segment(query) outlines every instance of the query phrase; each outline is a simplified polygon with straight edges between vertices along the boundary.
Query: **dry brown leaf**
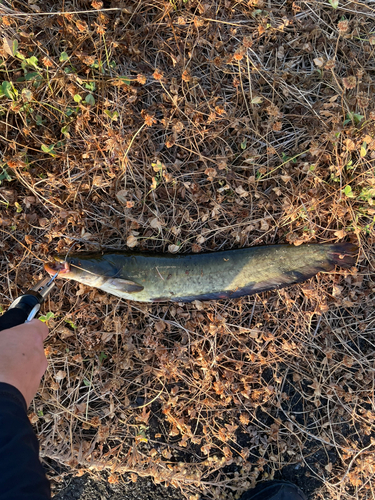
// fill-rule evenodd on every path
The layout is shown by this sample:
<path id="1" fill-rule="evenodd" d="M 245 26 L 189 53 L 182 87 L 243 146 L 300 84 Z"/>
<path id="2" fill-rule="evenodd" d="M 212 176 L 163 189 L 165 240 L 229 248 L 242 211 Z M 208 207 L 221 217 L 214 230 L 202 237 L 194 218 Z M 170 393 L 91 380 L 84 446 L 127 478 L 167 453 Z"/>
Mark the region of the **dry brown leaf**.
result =
<path id="1" fill-rule="evenodd" d="M 333 285 L 333 288 L 332 293 L 333 297 L 336 297 L 334 298 L 341 296 L 341 293 L 343 289 L 343 287 L 337 285 Z"/>
<path id="2" fill-rule="evenodd" d="M 280 177 L 283 181 L 283 182 L 287 183 L 288 182 L 292 179 L 290 175 L 281 175 Z"/>
<path id="3" fill-rule="evenodd" d="M 154 326 L 156 331 L 159 333 L 163 332 L 166 328 L 166 323 L 163 321 L 157 321 Z"/>
<path id="4" fill-rule="evenodd" d="M 31 246 L 35 242 L 35 238 L 34 237 L 30 235 L 26 235 L 25 237 L 25 241 L 27 245 Z"/>
<path id="5" fill-rule="evenodd" d="M 217 175 L 217 173 L 216 169 L 212 168 L 207 168 L 204 173 L 207 175 L 208 179 L 208 180 L 212 181 Z"/>
<path id="6" fill-rule="evenodd" d="M 320 397 L 321 395 L 321 387 L 319 383 L 315 378 L 313 382 L 311 385 L 309 385 L 307 386 L 313 389 L 314 389 L 314 396 L 316 397 Z"/>
<path id="7" fill-rule="evenodd" d="M 67 375 L 65 371 L 61 370 L 59 370 L 55 375 L 55 377 L 56 381 L 60 381 L 64 379 L 66 376 Z"/>
<path id="8" fill-rule="evenodd" d="M 239 193 L 239 195 L 241 198 L 246 197 L 250 194 L 241 186 L 238 186 L 235 190 L 238 195 Z"/>
<path id="9" fill-rule="evenodd" d="M 335 231 L 334 234 L 336 237 L 340 239 L 345 237 L 346 236 L 346 232 L 345 229 L 340 229 L 342 230 Z"/>
<path id="10" fill-rule="evenodd" d="M 168 246 L 168 251 L 171 253 L 177 253 L 179 251 L 180 247 L 177 245 L 172 244 Z"/>
<path id="11" fill-rule="evenodd" d="M 6 53 L 11 56 L 14 57 L 16 52 L 17 52 L 16 46 L 18 45 L 17 41 L 13 41 L 6 37 L 4 37 L 3 40 L 3 48 Z"/>
<path id="12" fill-rule="evenodd" d="M 74 332 L 67 327 L 63 326 L 59 328 L 58 331 L 60 335 L 60 338 L 63 340 L 70 337 L 74 336 Z"/>
<path id="13" fill-rule="evenodd" d="M 324 65 L 324 58 L 322 57 L 318 57 L 313 60 L 314 64 L 320 68 L 321 67 Z"/>
<path id="14" fill-rule="evenodd" d="M 161 230 L 162 226 L 162 222 L 157 218 L 153 218 L 150 222 L 150 226 L 155 229 Z"/>
<path id="15" fill-rule="evenodd" d="M 204 303 L 198 300 L 194 300 L 196 301 L 193 301 L 194 306 L 195 304 L 196 309 L 200 311 L 204 310 Z"/>
<path id="16" fill-rule="evenodd" d="M 138 240 L 135 236 L 131 234 L 127 239 L 127 245 L 129 248 L 133 248 L 138 245 Z"/>
<path id="17" fill-rule="evenodd" d="M 116 192 L 116 197 L 120 204 L 121 203 L 122 205 L 126 205 L 127 200 L 129 199 L 128 190 L 122 190 L 117 193 Z"/>
<path id="18" fill-rule="evenodd" d="M 332 470 L 332 464 L 330 461 L 325 467 L 326 471 L 330 473 Z"/>
<path id="19" fill-rule="evenodd" d="M 103 343 L 106 343 L 110 341 L 114 335 L 115 333 L 112 331 L 108 332 L 103 332 L 102 335 L 101 339 Z"/>
<path id="20" fill-rule="evenodd" d="M 28 416 L 30 423 L 34 425 L 35 424 L 39 421 L 39 419 L 38 415 L 34 412 L 33 412 L 28 415 Z"/>
<path id="21" fill-rule="evenodd" d="M 26 208 L 30 208 L 31 205 L 36 203 L 36 199 L 35 196 L 25 196 L 23 200 L 24 204 L 25 204 Z"/>

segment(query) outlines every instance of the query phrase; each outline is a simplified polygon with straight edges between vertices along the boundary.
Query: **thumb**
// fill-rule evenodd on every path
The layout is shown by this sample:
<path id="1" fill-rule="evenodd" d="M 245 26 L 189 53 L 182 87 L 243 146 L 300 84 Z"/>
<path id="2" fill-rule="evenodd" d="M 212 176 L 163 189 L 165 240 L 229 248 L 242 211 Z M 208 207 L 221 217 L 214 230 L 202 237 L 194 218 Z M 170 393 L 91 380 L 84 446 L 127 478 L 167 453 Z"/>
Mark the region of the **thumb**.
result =
<path id="1" fill-rule="evenodd" d="M 37 331 L 42 338 L 42 342 L 43 341 L 48 337 L 49 331 L 49 330 L 46 324 L 43 322 L 37 319 L 33 319 L 30 323 L 29 321 L 29 326 Z"/>

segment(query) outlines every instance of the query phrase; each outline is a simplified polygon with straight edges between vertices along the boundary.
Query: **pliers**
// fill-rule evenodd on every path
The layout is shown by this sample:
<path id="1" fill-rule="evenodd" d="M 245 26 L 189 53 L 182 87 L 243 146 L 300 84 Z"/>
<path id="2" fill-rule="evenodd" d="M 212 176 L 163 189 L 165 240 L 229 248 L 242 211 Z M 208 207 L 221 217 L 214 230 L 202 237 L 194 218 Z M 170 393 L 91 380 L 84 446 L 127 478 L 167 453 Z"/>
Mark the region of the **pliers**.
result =
<path id="1" fill-rule="evenodd" d="M 32 287 L 24 294 L 15 299 L 9 307 L 6 313 L 3 314 L 0 318 L 0 331 L 31 321 L 36 315 L 40 309 L 41 306 L 51 291 L 54 286 L 54 282 L 58 274 L 58 271 L 54 276 L 45 278 L 41 280 Z"/>

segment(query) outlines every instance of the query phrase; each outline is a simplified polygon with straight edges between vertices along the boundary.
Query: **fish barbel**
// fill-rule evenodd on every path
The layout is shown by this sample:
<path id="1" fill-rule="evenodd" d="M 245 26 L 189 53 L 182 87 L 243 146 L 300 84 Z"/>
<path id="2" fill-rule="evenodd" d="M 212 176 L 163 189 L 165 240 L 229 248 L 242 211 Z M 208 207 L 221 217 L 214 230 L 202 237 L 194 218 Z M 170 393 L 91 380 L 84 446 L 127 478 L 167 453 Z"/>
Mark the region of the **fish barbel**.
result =
<path id="1" fill-rule="evenodd" d="M 235 298 L 274 289 L 278 289 L 307 280 L 319 272 L 333 270 L 335 266 L 349 267 L 354 265 L 358 249 L 355 244 L 347 243 L 337 244 L 304 244 L 299 246 L 285 245 L 263 246 L 200 254 L 154 254 L 125 251 L 111 251 L 103 253 L 77 253 L 66 258 L 61 255 L 54 256 L 54 261 L 45 265 L 45 270 L 52 275 L 59 271 L 58 277 L 74 280 L 122 298 L 143 302 L 159 302 L 163 301 L 188 302 L 195 300 L 206 300 Z"/>

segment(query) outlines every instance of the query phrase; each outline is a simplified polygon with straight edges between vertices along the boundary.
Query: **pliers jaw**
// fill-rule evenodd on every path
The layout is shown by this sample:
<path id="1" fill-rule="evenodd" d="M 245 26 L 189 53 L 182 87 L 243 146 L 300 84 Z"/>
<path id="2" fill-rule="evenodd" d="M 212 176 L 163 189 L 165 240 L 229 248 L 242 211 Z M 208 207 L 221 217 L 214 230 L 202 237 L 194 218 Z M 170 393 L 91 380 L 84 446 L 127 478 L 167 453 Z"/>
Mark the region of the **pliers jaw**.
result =
<path id="1" fill-rule="evenodd" d="M 25 321 L 26 323 L 34 319 L 44 301 L 51 291 L 54 286 L 54 281 L 58 275 L 58 271 L 54 276 L 50 277 L 46 277 L 38 282 L 32 287 L 23 295 L 19 297 L 10 305 L 9 310 L 18 308 L 26 311 L 27 316 Z"/>
<path id="2" fill-rule="evenodd" d="M 8 311 L 1 316 L 0 317 L 0 331 L 5 330 L 30 321 L 35 318 L 41 306 L 54 286 L 54 282 L 58 274 L 58 272 L 51 277 L 47 277 L 41 280 L 24 294 L 16 299 L 9 307 Z"/>
<path id="3" fill-rule="evenodd" d="M 51 291 L 55 284 L 54 282 L 59 273 L 57 272 L 56 274 L 51 277 L 49 276 L 45 278 L 44 278 L 38 282 L 32 287 L 29 289 L 37 293 L 41 296 L 42 300 L 40 304 L 44 302 L 44 301 Z"/>

